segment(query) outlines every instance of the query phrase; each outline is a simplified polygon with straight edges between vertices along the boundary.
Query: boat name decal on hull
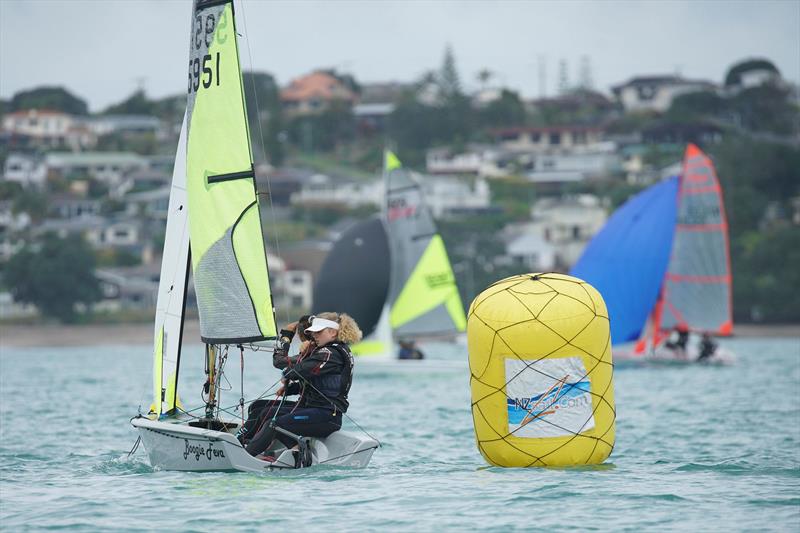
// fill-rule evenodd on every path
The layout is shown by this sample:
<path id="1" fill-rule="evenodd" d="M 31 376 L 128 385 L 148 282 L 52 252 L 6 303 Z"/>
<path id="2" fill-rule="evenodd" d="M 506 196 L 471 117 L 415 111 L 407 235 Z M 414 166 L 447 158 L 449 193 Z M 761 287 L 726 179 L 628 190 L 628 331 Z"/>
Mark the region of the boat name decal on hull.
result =
<path id="1" fill-rule="evenodd" d="M 215 457 L 225 457 L 224 450 L 213 448 L 213 443 L 209 442 L 207 449 L 201 444 L 190 444 L 189 440 L 185 439 L 185 450 L 183 455 L 185 460 L 187 460 L 193 456 L 198 462 L 202 456 L 203 457 L 210 461 Z"/>

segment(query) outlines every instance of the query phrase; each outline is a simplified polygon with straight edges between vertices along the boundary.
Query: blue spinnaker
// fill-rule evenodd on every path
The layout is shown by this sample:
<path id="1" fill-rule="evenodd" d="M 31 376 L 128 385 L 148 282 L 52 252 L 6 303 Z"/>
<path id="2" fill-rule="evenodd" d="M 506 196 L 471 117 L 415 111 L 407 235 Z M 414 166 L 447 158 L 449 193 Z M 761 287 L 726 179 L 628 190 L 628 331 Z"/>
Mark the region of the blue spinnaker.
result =
<path id="1" fill-rule="evenodd" d="M 672 177 L 648 188 L 631 198 L 611 215 L 606 224 L 587 246 L 579 260 L 569 273 L 592 284 L 603 295 L 609 314 L 612 344 L 620 344 L 638 339 L 649 315 L 655 306 L 668 266 L 676 224 L 678 177 Z"/>

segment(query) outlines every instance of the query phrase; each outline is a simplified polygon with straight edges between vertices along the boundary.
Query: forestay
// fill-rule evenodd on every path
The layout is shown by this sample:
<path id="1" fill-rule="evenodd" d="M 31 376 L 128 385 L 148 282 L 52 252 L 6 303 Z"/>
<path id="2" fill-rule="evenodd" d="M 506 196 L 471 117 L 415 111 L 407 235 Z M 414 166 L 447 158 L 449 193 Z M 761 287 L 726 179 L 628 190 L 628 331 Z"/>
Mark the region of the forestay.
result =
<path id="1" fill-rule="evenodd" d="M 222 344 L 256 341 L 274 337 L 276 332 L 245 109 L 232 3 L 215 0 L 197 0 L 195 6 L 190 43 L 187 116 L 188 123 L 187 184 L 193 271 L 200 318 L 201 337 L 205 343 Z"/>

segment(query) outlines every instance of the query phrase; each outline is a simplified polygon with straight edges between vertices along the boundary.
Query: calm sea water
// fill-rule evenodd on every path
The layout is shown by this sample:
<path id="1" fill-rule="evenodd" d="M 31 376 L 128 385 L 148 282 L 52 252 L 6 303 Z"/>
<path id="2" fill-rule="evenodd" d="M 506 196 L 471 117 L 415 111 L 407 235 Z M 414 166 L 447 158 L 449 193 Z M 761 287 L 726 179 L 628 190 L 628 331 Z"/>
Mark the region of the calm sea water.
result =
<path id="1" fill-rule="evenodd" d="M 434 375 L 386 375 L 357 377 L 351 396 L 353 418 L 384 443 L 364 470 L 325 468 L 260 475 L 241 473 L 179 473 L 152 470 L 143 450 L 126 457 L 137 436 L 127 421 L 140 405 L 149 405 L 150 349 L 120 346 L 60 349 L 2 349 L 0 367 L 0 528 L 7 531 L 52 529 L 179 530 L 226 530 L 332 528 L 336 530 L 528 530 L 547 527 L 559 530 L 800 530 L 800 339 L 738 339 L 722 343 L 740 356 L 735 367 L 659 367 L 619 369 L 615 374 L 617 410 L 617 445 L 608 462 L 600 467 L 568 469 L 506 469 L 487 466 L 476 449 L 472 428 L 467 369 Z M 202 370 L 199 347 L 189 347 L 184 358 L 181 383 L 185 404 L 198 405 Z M 275 379 L 265 352 L 247 355 L 246 393 L 256 395 Z M 430 357 L 464 359 L 453 346 L 429 347 Z M 224 394 L 223 403 L 236 404 L 239 386 Z M 238 375 L 238 353 L 229 364 L 229 373 Z"/>

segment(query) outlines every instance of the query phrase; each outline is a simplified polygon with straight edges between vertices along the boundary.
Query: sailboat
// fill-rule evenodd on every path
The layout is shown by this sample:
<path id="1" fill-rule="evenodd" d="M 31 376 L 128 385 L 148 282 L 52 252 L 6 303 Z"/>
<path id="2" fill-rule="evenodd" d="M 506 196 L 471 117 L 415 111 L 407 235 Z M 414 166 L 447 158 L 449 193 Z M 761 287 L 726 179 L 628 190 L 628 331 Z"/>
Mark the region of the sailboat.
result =
<path id="1" fill-rule="evenodd" d="M 245 349 L 277 337 L 245 106 L 232 0 L 194 0 L 190 44 L 188 100 L 174 166 L 155 321 L 153 373 L 153 402 L 148 413 L 135 416 L 130 422 L 138 430 L 153 467 L 186 471 L 260 471 L 296 467 L 295 455 L 289 450 L 279 450 L 274 464 L 250 456 L 234 435 L 244 420 L 244 390 L 239 401 L 240 418 L 226 418 L 218 398 L 229 347 L 240 350 L 243 365 Z M 198 415 L 185 410 L 179 398 L 178 383 L 189 273 L 192 271 L 199 312 L 201 340 L 205 343 L 206 382 L 202 385 L 206 409 Z M 340 430 L 323 439 L 299 439 L 305 466 L 324 464 L 366 467 L 378 443 L 373 439 Z"/>
<path id="2" fill-rule="evenodd" d="M 699 348 L 691 342 L 681 354 L 665 346 L 665 341 L 674 329 L 727 337 L 733 333 L 731 286 L 732 280 L 729 255 L 728 228 L 721 189 L 712 161 L 695 145 L 689 143 L 684 155 L 681 174 L 659 182 L 636 195 L 618 209 L 588 245 L 570 273 L 593 284 L 602 294 L 607 304 L 611 321 L 611 341 L 615 348 L 615 360 L 642 359 L 682 363 L 698 361 Z M 733 361 L 731 352 L 718 347 L 714 355 L 704 362 L 725 364 Z"/>
<path id="3" fill-rule="evenodd" d="M 404 168 L 395 154 L 387 150 L 384 155 L 385 204 L 382 214 L 353 226 L 338 239 L 325 261 L 314 290 L 313 311 L 334 309 L 348 313 L 357 320 L 365 334 L 365 340 L 354 346 L 354 354 L 371 359 L 394 359 L 394 341 L 409 339 L 452 339 L 466 328 L 466 317 L 444 243 L 437 231 L 431 212 L 425 203 L 421 186 L 410 172 Z"/>

